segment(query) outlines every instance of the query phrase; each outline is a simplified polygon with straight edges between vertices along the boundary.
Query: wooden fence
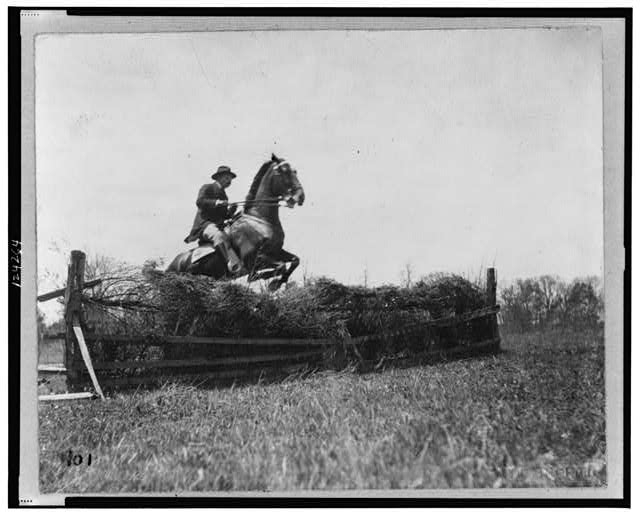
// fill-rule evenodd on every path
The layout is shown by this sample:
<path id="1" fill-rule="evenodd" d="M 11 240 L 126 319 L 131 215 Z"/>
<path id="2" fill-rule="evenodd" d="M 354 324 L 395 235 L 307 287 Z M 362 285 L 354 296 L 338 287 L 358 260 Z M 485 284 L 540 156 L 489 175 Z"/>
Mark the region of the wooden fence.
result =
<path id="1" fill-rule="evenodd" d="M 38 302 L 64 297 L 66 332 L 56 335 L 44 335 L 43 340 L 64 339 L 64 367 L 52 368 L 66 375 L 70 389 L 84 388 L 89 379 L 97 395 L 103 397 L 101 386 L 110 387 L 158 383 L 169 379 L 194 378 L 222 380 L 249 379 L 266 375 L 288 374 L 306 368 L 324 366 L 343 367 L 347 352 L 356 357 L 363 368 L 373 367 L 380 360 L 375 351 L 385 342 L 401 341 L 416 351 L 410 356 L 393 357 L 398 362 L 415 360 L 416 356 L 425 357 L 472 351 L 495 351 L 499 349 L 500 340 L 497 323 L 496 286 L 495 268 L 487 269 L 486 307 L 472 312 L 431 320 L 395 331 L 343 339 L 339 342 L 329 339 L 242 338 L 178 336 L 149 337 L 122 335 L 106 335 L 87 332 L 82 307 L 83 290 L 100 284 L 100 280 L 84 281 L 85 254 L 81 251 L 72 251 L 66 287 L 38 296 Z M 123 346 L 138 346 L 140 359 L 104 360 L 110 353 L 102 353 L 99 361 L 94 362 L 90 350 L 105 349 L 113 351 Z M 204 356 L 172 359 L 166 349 L 204 349 Z M 59 395 L 51 395 L 40 399 L 60 399 Z M 40 366 L 40 372 L 46 372 L 46 366 Z"/>

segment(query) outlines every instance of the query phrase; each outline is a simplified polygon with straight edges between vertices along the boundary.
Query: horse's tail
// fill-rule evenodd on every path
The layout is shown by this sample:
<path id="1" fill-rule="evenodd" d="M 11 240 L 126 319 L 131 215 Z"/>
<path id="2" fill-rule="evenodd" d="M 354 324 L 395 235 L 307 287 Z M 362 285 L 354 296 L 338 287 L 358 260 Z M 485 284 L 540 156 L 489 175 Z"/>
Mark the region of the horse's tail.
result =
<path id="1" fill-rule="evenodd" d="M 178 272 L 179 255 L 177 255 L 168 266 L 165 271 L 166 272 Z"/>
<path id="2" fill-rule="evenodd" d="M 167 267 L 166 272 L 174 272 L 178 273 L 185 272 L 188 258 L 191 252 L 189 251 L 178 254 Z"/>

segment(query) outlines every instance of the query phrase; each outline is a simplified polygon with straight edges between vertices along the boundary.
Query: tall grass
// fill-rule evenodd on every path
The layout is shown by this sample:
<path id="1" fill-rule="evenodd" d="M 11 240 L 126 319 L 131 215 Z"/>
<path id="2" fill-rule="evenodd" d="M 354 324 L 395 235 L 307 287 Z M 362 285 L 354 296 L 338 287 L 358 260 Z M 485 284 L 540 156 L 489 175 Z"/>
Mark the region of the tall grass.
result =
<path id="1" fill-rule="evenodd" d="M 219 390 L 174 384 L 156 390 L 116 395 L 107 401 L 70 402 L 40 406 L 40 479 L 43 492 L 161 492 L 221 490 L 378 489 L 412 488 L 606 486 L 605 439 L 604 360 L 602 337 L 593 335 L 548 333 L 505 337 L 500 355 L 362 375 L 326 372 L 277 384 L 258 384 Z M 92 453 L 93 465 L 67 466 L 64 456 L 70 450 L 84 455 Z"/>

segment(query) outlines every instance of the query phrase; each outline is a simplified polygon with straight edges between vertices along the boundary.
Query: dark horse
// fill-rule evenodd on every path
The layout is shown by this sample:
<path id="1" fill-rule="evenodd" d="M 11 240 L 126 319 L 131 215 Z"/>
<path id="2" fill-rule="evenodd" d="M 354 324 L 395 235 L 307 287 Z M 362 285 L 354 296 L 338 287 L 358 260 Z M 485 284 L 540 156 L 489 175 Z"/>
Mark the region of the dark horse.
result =
<path id="1" fill-rule="evenodd" d="M 304 204 L 305 195 L 303 188 L 297 177 L 297 171 L 285 160 L 279 158 L 272 154 L 271 160 L 264 163 L 256 174 L 245 201 L 243 212 L 235 216 L 225 230 L 234 249 L 242 262 L 240 269 L 231 274 L 225 262 L 210 244 L 202 244 L 197 248 L 179 254 L 170 264 L 166 271 L 207 275 L 218 279 L 248 276 L 248 281 L 273 278 L 269 285 L 269 290 L 276 290 L 285 283 L 299 264 L 299 258 L 283 249 L 284 233 L 279 217 L 279 208 L 284 201 L 289 208 Z"/>

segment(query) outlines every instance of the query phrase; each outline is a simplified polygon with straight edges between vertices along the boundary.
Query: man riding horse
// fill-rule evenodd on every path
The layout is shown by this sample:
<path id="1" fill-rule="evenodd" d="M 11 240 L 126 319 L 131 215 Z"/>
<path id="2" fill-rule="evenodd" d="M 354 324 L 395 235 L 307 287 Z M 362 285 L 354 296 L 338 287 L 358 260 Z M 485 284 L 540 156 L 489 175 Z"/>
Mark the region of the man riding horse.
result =
<path id="1" fill-rule="evenodd" d="M 167 272 L 182 272 L 207 275 L 216 278 L 237 278 L 248 274 L 248 281 L 273 278 L 269 285 L 270 290 L 276 290 L 285 283 L 299 264 L 299 257 L 283 249 L 284 233 L 279 217 L 279 208 L 283 202 L 290 208 L 304 203 L 305 195 L 296 171 L 288 161 L 272 155 L 271 159 L 263 164 L 256 175 L 244 202 L 234 203 L 230 206 L 224 190 L 236 176 L 228 167 L 222 167 L 213 175 L 214 185 L 204 185 L 200 190 L 197 201 L 198 213 L 186 242 L 200 241 L 199 247 L 179 254 L 167 268 Z M 244 204 L 244 212 L 235 215 L 235 204 Z M 231 223 L 225 227 L 224 222 L 233 216 Z"/>
<path id="2" fill-rule="evenodd" d="M 219 252 L 232 273 L 240 269 L 240 261 L 232 247 L 228 236 L 224 231 L 224 223 L 233 216 L 237 208 L 236 204 L 228 205 L 228 198 L 225 191 L 231 184 L 233 179 L 237 177 L 228 166 L 218 166 L 217 171 L 211 176 L 213 183 L 203 185 L 199 190 L 196 202 L 198 209 L 190 233 L 185 239 L 185 243 L 190 243 L 199 240 L 200 244 L 211 243 L 215 251 Z"/>

